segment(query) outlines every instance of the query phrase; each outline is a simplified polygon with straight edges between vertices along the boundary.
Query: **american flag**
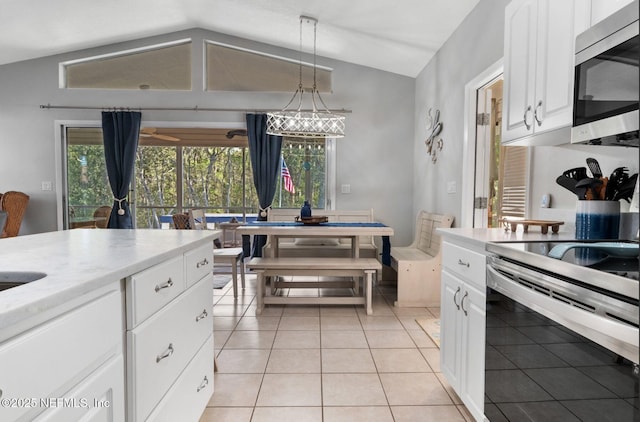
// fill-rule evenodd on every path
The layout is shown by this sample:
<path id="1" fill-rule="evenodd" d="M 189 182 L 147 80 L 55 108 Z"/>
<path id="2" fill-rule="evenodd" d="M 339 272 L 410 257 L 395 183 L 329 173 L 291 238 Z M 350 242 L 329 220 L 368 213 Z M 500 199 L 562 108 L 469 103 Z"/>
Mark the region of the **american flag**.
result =
<path id="1" fill-rule="evenodd" d="M 295 193 L 295 188 L 290 174 L 283 157 L 282 156 L 281 175 L 283 179 L 283 185 L 285 190 L 293 194 Z"/>

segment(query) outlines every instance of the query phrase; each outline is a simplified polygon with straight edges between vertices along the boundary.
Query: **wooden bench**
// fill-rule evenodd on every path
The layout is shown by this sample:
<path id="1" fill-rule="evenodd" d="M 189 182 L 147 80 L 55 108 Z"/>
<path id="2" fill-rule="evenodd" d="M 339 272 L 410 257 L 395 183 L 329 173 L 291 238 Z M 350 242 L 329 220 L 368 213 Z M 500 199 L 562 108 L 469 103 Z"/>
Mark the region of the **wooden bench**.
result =
<path id="1" fill-rule="evenodd" d="M 391 267 L 397 271 L 397 300 L 394 306 L 403 307 L 440 307 L 441 243 L 440 237 L 436 232 L 436 228 L 451 228 L 454 219 L 453 215 L 443 215 L 428 213 L 422 210 L 417 217 L 414 240 L 408 247 L 391 247 Z"/>
<path id="2" fill-rule="evenodd" d="M 372 306 L 371 301 L 374 275 L 382 268 L 381 264 L 376 258 L 304 258 L 281 257 L 277 258 L 252 258 L 246 266 L 257 274 L 257 286 L 256 299 L 257 303 L 256 314 L 260 315 L 265 304 L 337 304 L 341 305 L 352 304 L 364 304 L 368 315 L 372 315 Z M 273 296 L 267 294 L 266 283 L 266 278 L 277 276 L 325 276 L 362 277 L 364 281 L 362 296 L 359 295 L 358 283 L 339 281 L 297 282 L 272 280 L 272 283 L 277 283 L 271 288 L 309 288 L 313 282 L 315 287 L 353 287 L 354 294 L 359 296 L 327 296 L 321 297 L 285 296 Z"/>
<path id="3" fill-rule="evenodd" d="M 350 240 L 345 238 L 282 238 L 279 243 L 279 257 L 351 257 L 351 247 Z M 329 222 L 374 222 L 372 209 L 367 210 L 313 210 L 313 215 L 328 217 Z M 277 208 L 269 210 L 268 221 L 284 221 L 293 222 L 300 213 L 300 209 L 289 209 Z M 376 258 L 378 254 L 378 248 L 375 244 L 372 237 L 363 236 L 359 238 L 360 246 L 359 253 L 361 258 Z M 269 238 L 263 249 L 263 257 L 273 257 L 273 244 Z"/>

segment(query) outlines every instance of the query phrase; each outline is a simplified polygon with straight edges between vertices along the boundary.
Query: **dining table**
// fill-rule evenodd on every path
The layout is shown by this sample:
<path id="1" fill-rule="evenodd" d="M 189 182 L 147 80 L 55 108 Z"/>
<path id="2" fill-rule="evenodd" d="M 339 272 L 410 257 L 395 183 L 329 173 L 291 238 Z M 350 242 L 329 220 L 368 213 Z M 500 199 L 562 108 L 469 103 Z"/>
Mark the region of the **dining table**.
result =
<path id="1" fill-rule="evenodd" d="M 341 305 L 364 304 L 367 314 L 372 314 L 371 296 L 372 280 L 381 268 L 380 263 L 374 258 L 360 258 L 360 237 L 382 237 L 382 264 L 390 265 L 390 246 L 389 237 L 393 235 L 393 228 L 378 222 L 326 222 L 315 224 L 308 224 L 297 221 L 292 222 L 254 221 L 238 227 L 237 232 L 242 235 L 244 257 L 250 257 L 250 236 L 267 236 L 269 241 L 273 246 L 273 256 L 268 258 L 252 257 L 247 266 L 258 271 L 257 302 L 256 314 L 261 314 L 264 304 L 322 304 Z M 346 238 L 351 240 L 350 256 L 346 258 L 324 258 L 311 256 L 303 257 L 280 257 L 280 240 L 284 238 Z M 278 288 L 310 288 L 309 282 L 283 281 L 278 278 L 282 275 L 320 276 L 313 286 L 320 288 L 348 287 L 348 293 L 342 296 L 335 295 L 312 297 L 293 295 L 275 295 Z M 352 278 L 352 282 L 344 281 L 326 280 L 322 276 L 334 276 Z M 266 289 L 266 278 L 270 278 L 271 289 Z M 364 289 L 359 289 L 358 278 L 362 278 Z M 366 267 L 376 270 L 362 270 Z"/>
<path id="2" fill-rule="evenodd" d="M 274 257 L 279 257 L 279 239 L 284 238 L 346 238 L 351 239 L 351 258 L 359 258 L 360 236 L 382 237 L 382 263 L 388 265 L 385 261 L 390 262 L 390 246 L 389 237 L 394 235 L 393 228 L 379 222 L 330 222 L 314 224 L 308 224 L 297 222 L 253 221 L 237 228 L 237 232 L 242 235 L 245 258 L 250 256 L 250 235 L 263 235 L 271 237 L 274 247 Z"/>

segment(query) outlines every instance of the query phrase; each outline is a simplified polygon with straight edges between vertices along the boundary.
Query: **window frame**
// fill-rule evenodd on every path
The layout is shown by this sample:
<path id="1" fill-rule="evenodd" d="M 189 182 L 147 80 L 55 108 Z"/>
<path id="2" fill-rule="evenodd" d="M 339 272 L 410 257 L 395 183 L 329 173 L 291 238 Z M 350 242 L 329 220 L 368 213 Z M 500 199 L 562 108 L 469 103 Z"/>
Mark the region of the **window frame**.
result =
<path id="1" fill-rule="evenodd" d="M 54 136 L 55 140 L 55 159 L 56 175 L 55 186 L 60 188 L 56 189 L 57 211 L 57 224 L 58 230 L 68 229 L 69 224 L 68 219 L 68 185 L 67 174 L 68 170 L 67 157 L 67 150 L 68 142 L 66 136 L 67 128 L 101 128 L 101 122 L 96 120 L 56 120 Z M 325 147 L 325 209 L 330 210 L 335 209 L 336 191 L 336 138 L 326 138 Z M 140 126 L 163 127 L 179 127 L 188 128 L 193 126 L 215 129 L 223 128 L 236 129 L 246 129 L 245 125 L 237 122 L 229 123 L 219 122 L 215 123 L 197 122 L 175 122 L 143 121 Z M 135 185 L 130 191 L 130 195 L 135 201 Z M 253 188 L 251 180 L 247 180 L 248 187 Z M 247 153 L 247 162 L 250 160 Z M 176 160 L 180 159 L 178 153 Z M 178 163 L 181 169 L 182 163 Z M 135 226 L 135 215 L 134 217 L 134 228 Z M 178 204 L 182 201 L 181 197 Z"/>

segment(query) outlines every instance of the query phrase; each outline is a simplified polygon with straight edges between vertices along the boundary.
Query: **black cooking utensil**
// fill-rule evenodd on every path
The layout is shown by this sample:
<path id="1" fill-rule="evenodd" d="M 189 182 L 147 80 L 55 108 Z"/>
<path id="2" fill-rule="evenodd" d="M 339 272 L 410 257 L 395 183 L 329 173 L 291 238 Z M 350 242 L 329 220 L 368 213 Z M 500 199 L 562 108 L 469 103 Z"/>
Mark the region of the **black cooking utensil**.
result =
<path id="1" fill-rule="evenodd" d="M 601 186 L 603 182 L 602 180 L 593 178 L 586 178 L 577 182 L 575 186 L 577 188 L 584 188 L 588 190 L 590 189 L 592 194 L 592 199 L 599 199 L 599 196 L 597 188 Z M 587 199 L 589 198 L 584 197 Z"/>
<path id="2" fill-rule="evenodd" d="M 624 167 L 617 167 L 612 173 L 609 179 L 609 182 L 606 188 L 605 195 L 605 200 L 613 200 L 615 193 L 619 188 L 621 184 L 628 180 L 629 176 L 628 172 L 628 168 Z"/>
<path id="3" fill-rule="evenodd" d="M 579 181 L 588 177 L 586 167 L 577 167 L 579 168 L 575 168 L 567 170 L 562 174 L 567 177 L 568 177 L 577 181 Z"/>
<path id="4" fill-rule="evenodd" d="M 586 187 L 575 187 L 578 181 L 572 178 L 568 177 L 563 174 L 556 179 L 556 183 L 574 193 L 580 200 L 584 199 L 586 191 Z"/>
<path id="5" fill-rule="evenodd" d="M 593 176 L 593 178 L 597 179 L 601 178 L 603 174 L 599 164 L 597 160 L 593 158 L 587 158 L 586 161 L 589 168 Z"/>
<path id="6" fill-rule="evenodd" d="M 638 175 L 637 173 L 628 178 L 628 179 L 619 185 L 614 193 L 612 200 L 617 201 L 623 199 L 625 200 L 630 203 L 633 196 L 634 191 Z"/>

